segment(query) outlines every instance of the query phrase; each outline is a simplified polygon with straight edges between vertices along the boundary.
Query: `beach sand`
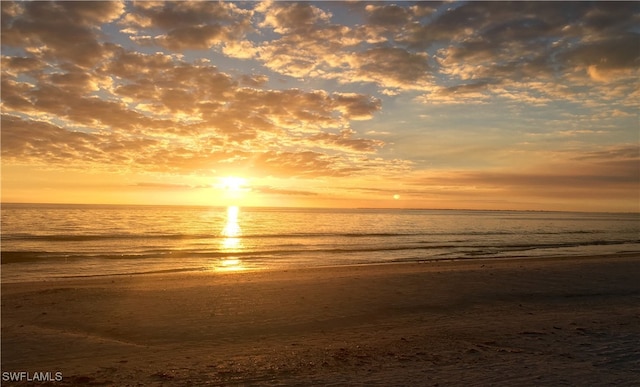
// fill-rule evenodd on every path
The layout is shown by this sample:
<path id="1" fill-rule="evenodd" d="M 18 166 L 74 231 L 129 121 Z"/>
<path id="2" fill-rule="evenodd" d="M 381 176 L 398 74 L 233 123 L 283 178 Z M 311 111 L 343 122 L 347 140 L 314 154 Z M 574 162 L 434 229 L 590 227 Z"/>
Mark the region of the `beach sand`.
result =
<path id="1" fill-rule="evenodd" d="M 62 372 L 63 380 L 46 385 L 116 385 L 120 386 L 175 385 L 509 385 L 640 385 L 640 254 L 588 257 L 431 262 L 230 273 L 182 273 L 82 278 L 2 285 L 2 371 Z"/>

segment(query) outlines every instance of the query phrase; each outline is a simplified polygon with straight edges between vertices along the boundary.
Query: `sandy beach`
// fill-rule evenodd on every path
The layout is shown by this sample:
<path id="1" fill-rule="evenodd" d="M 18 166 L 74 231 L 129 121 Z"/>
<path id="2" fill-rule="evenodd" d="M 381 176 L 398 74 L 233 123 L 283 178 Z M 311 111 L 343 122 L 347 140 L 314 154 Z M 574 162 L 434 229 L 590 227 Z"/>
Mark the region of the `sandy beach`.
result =
<path id="1" fill-rule="evenodd" d="M 2 285 L 2 385 L 23 385 L 31 382 L 7 382 L 8 372 L 26 372 L 32 379 L 35 372 L 61 373 L 62 379 L 45 385 L 117 385 L 121 386 L 178 385 L 520 385 L 640 385 L 640 253 L 597 257 L 455 261 L 334 267 L 272 271 L 216 273 L 182 273 L 82 278 Z"/>

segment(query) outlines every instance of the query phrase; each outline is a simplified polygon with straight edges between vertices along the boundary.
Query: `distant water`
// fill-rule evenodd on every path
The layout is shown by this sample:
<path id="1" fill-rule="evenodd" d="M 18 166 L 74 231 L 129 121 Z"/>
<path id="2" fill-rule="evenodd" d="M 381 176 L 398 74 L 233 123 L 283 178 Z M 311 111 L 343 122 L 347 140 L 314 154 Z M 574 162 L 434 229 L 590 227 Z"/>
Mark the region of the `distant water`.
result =
<path id="1" fill-rule="evenodd" d="M 640 251 L 640 214 L 495 211 L 353 209 L 228 208 L 176 206 L 122 206 L 3 204 L 1 210 L 2 280 L 6 282 L 48 279 L 64 277 L 180 271 L 226 271 L 269 268 L 302 267 L 433 260 L 580 255 Z"/>

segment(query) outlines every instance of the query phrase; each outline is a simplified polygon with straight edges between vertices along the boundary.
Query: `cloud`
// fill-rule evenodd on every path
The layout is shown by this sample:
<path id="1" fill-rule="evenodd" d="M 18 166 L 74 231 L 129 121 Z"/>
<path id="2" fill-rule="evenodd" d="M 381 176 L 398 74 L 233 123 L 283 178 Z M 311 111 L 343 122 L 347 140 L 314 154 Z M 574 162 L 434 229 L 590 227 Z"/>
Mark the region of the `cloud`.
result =
<path id="1" fill-rule="evenodd" d="M 613 37 L 603 38 L 580 45 L 564 52 L 563 57 L 568 63 L 578 69 L 586 69 L 587 74 L 594 80 L 604 82 L 610 81 L 620 77 L 632 77 L 639 72 L 637 70 L 640 63 L 640 54 L 638 47 L 640 40 L 640 34 L 636 33 L 624 33 L 626 34 Z"/>
<path id="2" fill-rule="evenodd" d="M 451 104 L 462 104 L 471 102 L 475 104 L 486 103 L 490 101 L 491 97 L 490 89 L 487 82 L 477 82 L 475 83 L 461 84 L 449 87 L 434 87 L 430 92 L 417 97 L 416 101 L 427 104 L 433 104 L 438 105 L 442 104 L 446 105 Z"/>
<path id="3" fill-rule="evenodd" d="M 2 45 L 19 48 L 35 56 L 51 60 L 69 61 L 86 68 L 95 64 L 105 56 L 105 47 L 99 40 L 99 27 L 102 23 L 106 23 L 117 19 L 124 11 L 124 4 L 118 1 L 92 3 L 86 2 L 22 2 L 18 3 L 2 2 Z"/>
<path id="4" fill-rule="evenodd" d="M 240 78 L 240 83 L 245 86 L 256 88 L 262 87 L 263 86 L 267 83 L 268 79 L 269 78 L 265 75 L 242 75 Z"/>
<path id="5" fill-rule="evenodd" d="M 449 77 L 450 82 L 458 81 L 457 85 L 433 85 L 444 97 L 447 89 L 481 83 L 488 86 L 475 102 L 484 104 L 488 95 L 510 98 L 506 90 L 510 88 L 518 95 L 527 94 L 531 83 L 563 84 L 565 88 L 563 97 L 549 94 L 530 99 L 535 105 L 569 97 L 575 102 L 586 104 L 597 98 L 597 93 L 592 93 L 590 100 L 585 100 L 585 89 L 596 91 L 598 86 L 588 81 L 613 82 L 633 82 L 637 79 L 640 54 L 637 48 L 640 36 L 633 28 L 640 10 L 636 3 L 493 3 L 470 2 L 455 7 L 429 23 L 408 25 L 406 32 L 400 40 L 410 46 L 425 49 L 442 45 L 436 52 L 432 71 Z M 462 98 L 459 103 L 474 103 L 473 98 Z M 432 102 L 434 98 L 424 98 L 425 102 Z M 572 90 L 572 84 L 582 92 Z"/>
<path id="6" fill-rule="evenodd" d="M 3 114 L 1 135 L 2 143 L 2 159 L 12 159 L 26 161 L 33 158 L 50 160 L 54 162 L 63 162 L 76 157 L 80 154 L 86 155 L 92 158 L 99 158 L 99 151 L 91 146 L 95 142 L 93 136 L 85 133 L 71 132 L 45 122 L 19 119 L 19 117 Z"/>
<path id="7" fill-rule="evenodd" d="M 411 8 L 402 7 L 395 4 L 378 5 L 368 4 L 365 9 L 368 14 L 368 24 L 385 27 L 396 26 L 400 26 L 406 24 L 408 20 L 411 20 Z"/>
<path id="8" fill-rule="evenodd" d="M 351 93 L 334 93 L 332 94 L 334 106 L 345 115 L 345 116 L 355 120 L 367 120 L 371 118 L 373 113 L 381 109 L 381 103 L 378 99 L 361 94 Z"/>
<path id="9" fill-rule="evenodd" d="M 57 166 L 74 169 L 95 168 L 118 169 L 129 166 L 159 144 L 153 139 L 136 138 L 123 138 L 111 133 L 96 134 L 67 130 L 47 122 L 32 120 L 26 120 L 12 115 L 2 114 L 2 151 L 3 163 L 32 164 L 38 164 L 53 168 Z"/>
<path id="10" fill-rule="evenodd" d="M 211 185 L 199 185 L 177 184 L 164 183 L 148 182 L 139 182 L 133 185 L 136 187 L 143 188 L 147 188 L 153 190 L 166 190 L 170 191 L 179 190 L 187 190 L 202 189 L 211 188 Z"/>
<path id="11" fill-rule="evenodd" d="M 454 4 L 432 3 L 409 7 L 393 4 L 370 4 L 351 8 L 360 10 L 365 18 L 366 24 L 351 26 L 336 24 L 333 15 L 308 3 L 268 3 L 256 8 L 256 13 L 266 15 L 260 27 L 270 28 L 281 37 L 264 41 L 257 48 L 257 58 L 273 71 L 299 78 L 317 77 L 336 80 L 343 84 L 370 83 L 379 85 L 381 94 L 392 95 L 401 90 L 419 90 L 427 92 L 422 100 L 429 103 L 452 104 L 487 103 L 491 96 L 512 100 L 514 95 L 527 94 L 526 101 L 539 106 L 559 99 L 551 93 L 530 93 L 529 83 L 574 84 L 577 89 L 598 87 L 588 81 L 611 82 L 628 82 L 637 78 L 640 55 L 636 49 L 639 38 L 634 26 L 639 12 L 638 5 L 631 3 L 496 3 L 470 2 Z M 572 102 L 587 104 L 598 96 L 594 92 L 591 100 L 585 102 L 583 94 L 566 87 L 564 94 L 570 93 Z M 482 84 L 485 89 L 472 93 L 471 88 Z"/>
<path id="12" fill-rule="evenodd" d="M 420 89 L 427 85 L 431 84 L 431 74 L 428 62 L 428 56 L 424 53 L 413 53 L 400 48 L 392 47 L 378 47 L 355 53 L 351 57 L 352 70 L 349 78 L 353 81 L 370 82 L 374 82 L 385 87 L 392 87 L 404 89 Z"/>
<path id="13" fill-rule="evenodd" d="M 309 151 L 293 152 L 269 151 L 255 156 L 250 165 L 260 171 L 263 175 L 279 177 L 309 177 L 332 176 L 345 176 L 350 175 L 354 170 L 342 167 L 336 162 L 336 157 L 329 156 L 318 152 Z"/>
<path id="14" fill-rule="evenodd" d="M 31 74 L 36 73 L 40 71 L 45 67 L 46 67 L 46 63 L 36 58 L 30 57 L 20 57 L 2 56 L 2 67 L 3 75 L 8 76 L 14 79 L 21 74 Z"/>
<path id="15" fill-rule="evenodd" d="M 300 33 L 311 30 L 316 28 L 318 24 L 327 24 L 332 15 L 325 11 L 308 3 L 282 3 L 264 2 L 255 10 L 264 13 L 264 21 L 259 25 L 262 27 L 272 27 L 276 33 L 281 34 L 296 33 Z"/>
<path id="16" fill-rule="evenodd" d="M 349 129 L 349 121 L 369 119 L 381 108 L 380 101 L 369 96 L 353 93 L 331 93 L 316 91 L 260 89 L 268 79 L 264 76 L 240 76 L 236 79 L 205 62 L 188 63 L 173 55 L 136 53 L 112 46 L 110 60 L 90 71 L 69 63 L 60 64 L 54 68 L 39 66 L 37 61 L 10 58 L 3 70 L 3 108 L 8 114 L 3 117 L 3 159 L 79 168 L 88 163 L 102 163 L 104 168 L 164 172 L 195 173 L 233 168 L 249 168 L 255 160 L 262 160 L 265 167 L 253 169 L 258 173 L 275 173 L 281 167 L 288 173 L 299 175 L 345 175 L 359 169 L 345 166 L 351 152 L 369 152 L 382 145 L 381 141 L 354 138 L 355 133 Z M 18 81 L 15 74 L 25 67 L 33 75 L 31 80 Z M 306 147 L 331 151 L 333 155 L 307 151 Z M 341 135 L 331 135 L 333 130 L 343 130 Z M 278 153 L 284 146 L 288 152 Z"/>
<path id="17" fill-rule="evenodd" d="M 547 155 L 548 161 L 522 168 L 518 171 L 494 169 L 490 170 L 440 171 L 422 172 L 423 176 L 413 179 L 411 185 L 415 187 L 422 187 L 425 193 L 443 192 L 457 192 L 462 195 L 468 194 L 470 189 L 482 198 L 495 197 L 545 198 L 549 200 L 564 200 L 564 198 L 572 198 L 576 200 L 585 200 L 602 197 L 604 191 L 608 198 L 637 202 L 637 195 L 640 182 L 640 148 L 636 145 L 621 145 L 605 151 L 600 150 L 578 154 L 573 153 Z M 419 195 L 419 190 L 411 192 Z"/>
<path id="18" fill-rule="evenodd" d="M 351 138 L 355 132 L 351 130 L 344 130 L 339 134 L 333 134 L 324 132 L 310 137 L 311 140 L 321 142 L 333 148 L 342 149 L 342 148 L 353 151 L 371 153 L 375 151 L 384 144 L 382 141 L 365 139 L 355 139 Z"/>
<path id="19" fill-rule="evenodd" d="M 381 108 L 380 101 L 369 96 L 355 93 L 329 93 L 319 90 L 313 91 L 262 89 L 269 79 L 264 75 L 240 75 L 235 78 L 220 71 L 206 60 L 187 62 L 179 55 L 158 53 L 150 54 L 130 51 L 116 45 L 109 45 L 109 54 L 99 66 L 88 69 L 70 62 L 49 65 L 34 57 L 3 57 L 3 108 L 10 113 L 40 117 L 40 122 L 59 122 L 50 126 L 51 130 L 62 130 L 59 123 L 86 133 L 100 132 L 92 141 L 114 141 L 113 151 L 118 152 L 117 143 L 133 136 L 143 136 L 165 146 L 171 154 L 161 154 L 152 148 L 138 160 L 138 168 L 171 169 L 163 160 L 154 164 L 153 158 L 164 156 L 176 163 L 177 169 L 213 169 L 217 163 L 247 152 L 264 152 L 286 146 L 294 150 L 303 144 L 334 149 L 337 144 L 350 151 L 369 151 L 382 143 L 353 137 L 336 139 L 320 136 L 325 131 L 348 130 L 349 121 L 370 119 Z M 114 156 L 114 160 L 132 160 L 128 155 L 119 158 Z M 30 79 L 18 78 L 23 73 L 30 73 Z M 28 133 L 24 133 L 25 141 L 31 141 Z"/>
<path id="20" fill-rule="evenodd" d="M 252 191 L 265 194 L 274 195 L 300 196 L 316 196 L 319 194 L 316 192 L 309 191 L 305 190 L 287 189 L 276 188 L 269 186 L 252 186 Z"/>
<path id="21" fill-rule="evenodd" d="M 604 163 L 614 160 L 621 160 L 632 161 L 640 158 L 640 144 L 632 145 L 611 147 L 600 150 L 593 150 L 581 153 L 574 156 L 573 159 L 578 161 L 589 160 Z"/>
<path id="22" fill-rule="evenodd" d="M 618 162 L 614 163 L 601 164 L 602 170 L 610 171 L 612 166 L 617 167 L 624 167 L 615 174 L 601 173 L 583 173 L 575 172 L 566 174 L 560 173 L 488 173 L 484 172 L 463 174 L 459 179 L 467 183 L 492 187 L 515 187 L 521 190 L 541 196 L 549 195 L 555 197 L 558 191 L 567 190 L 574 191 L 578 189 L 583 191 L 586 196 L 596 187 L 625 187 L 629 189 L 637 188 L 638 170 L 631 162 Z M 544 193 L 548 189 L 552 189 L 552 192 Z"/>
<path id="23" fill-rule="evenodd" d="M 389 39 L 381 35 L 387 33 L 373 25 L 351 27 L 332 23 L 332 15 L 308 3 L 277 3 L 263 5 L 255 10 L 264 13 L 265 20 L 260 26 L 271 28 L 282 37 L 262 43 L 258 50 L 258 59 L 270 69 L 288 75 L 302 78 L 311 76 L 337 80 L 342 83 L 365 82 L 376 83 L 385 87 L 418 88 L 426 84 L 430 73 L 426 53 L 411 52 L 399 47 L 375 47 L 363 48 L 363 42 L 380 43 Z M 374 20 L 383 23 L 386 14 L 400 11 L 392 23 L 398 23 L 402 13 L 409 17 L 411 11 L 402 11 L 396 6 L 390 6 L 378 9 L 374 6 L 368 6 Z"/>
<path id="24" fill-rule="evenodd" d="M 234 3 L 226 2 L 198 1 L 186 2 L 136 2 L 131 4 L 129 12 L 121 21 L 125 32 L 132 33 L 131 39 L 142 44 L 156 44 L 174 51 L 180 51 L 188 49 L 205 50 L 217 45 L 240 40 L 252 29 L 251 24 L 252 12 L 238 8 Z M 159 30 L 164 33 L 148 36 L 147 31 Z"/>

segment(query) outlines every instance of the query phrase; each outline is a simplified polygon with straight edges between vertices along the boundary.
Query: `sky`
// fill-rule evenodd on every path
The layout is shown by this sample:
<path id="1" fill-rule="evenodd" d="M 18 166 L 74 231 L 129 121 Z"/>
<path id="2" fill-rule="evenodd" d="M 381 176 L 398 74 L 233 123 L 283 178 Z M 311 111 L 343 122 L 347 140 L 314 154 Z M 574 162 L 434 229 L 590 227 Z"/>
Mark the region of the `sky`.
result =
<path id="1" fill-rule="evenodd" d="M 486 209 L 507 210 L 640 211 L 640 128 L 639 123 L 640 3 L 634 2 L 185 2 L 142 1 L 138 2 L 1 2 L 2 202 L 206 205 Z"/>

